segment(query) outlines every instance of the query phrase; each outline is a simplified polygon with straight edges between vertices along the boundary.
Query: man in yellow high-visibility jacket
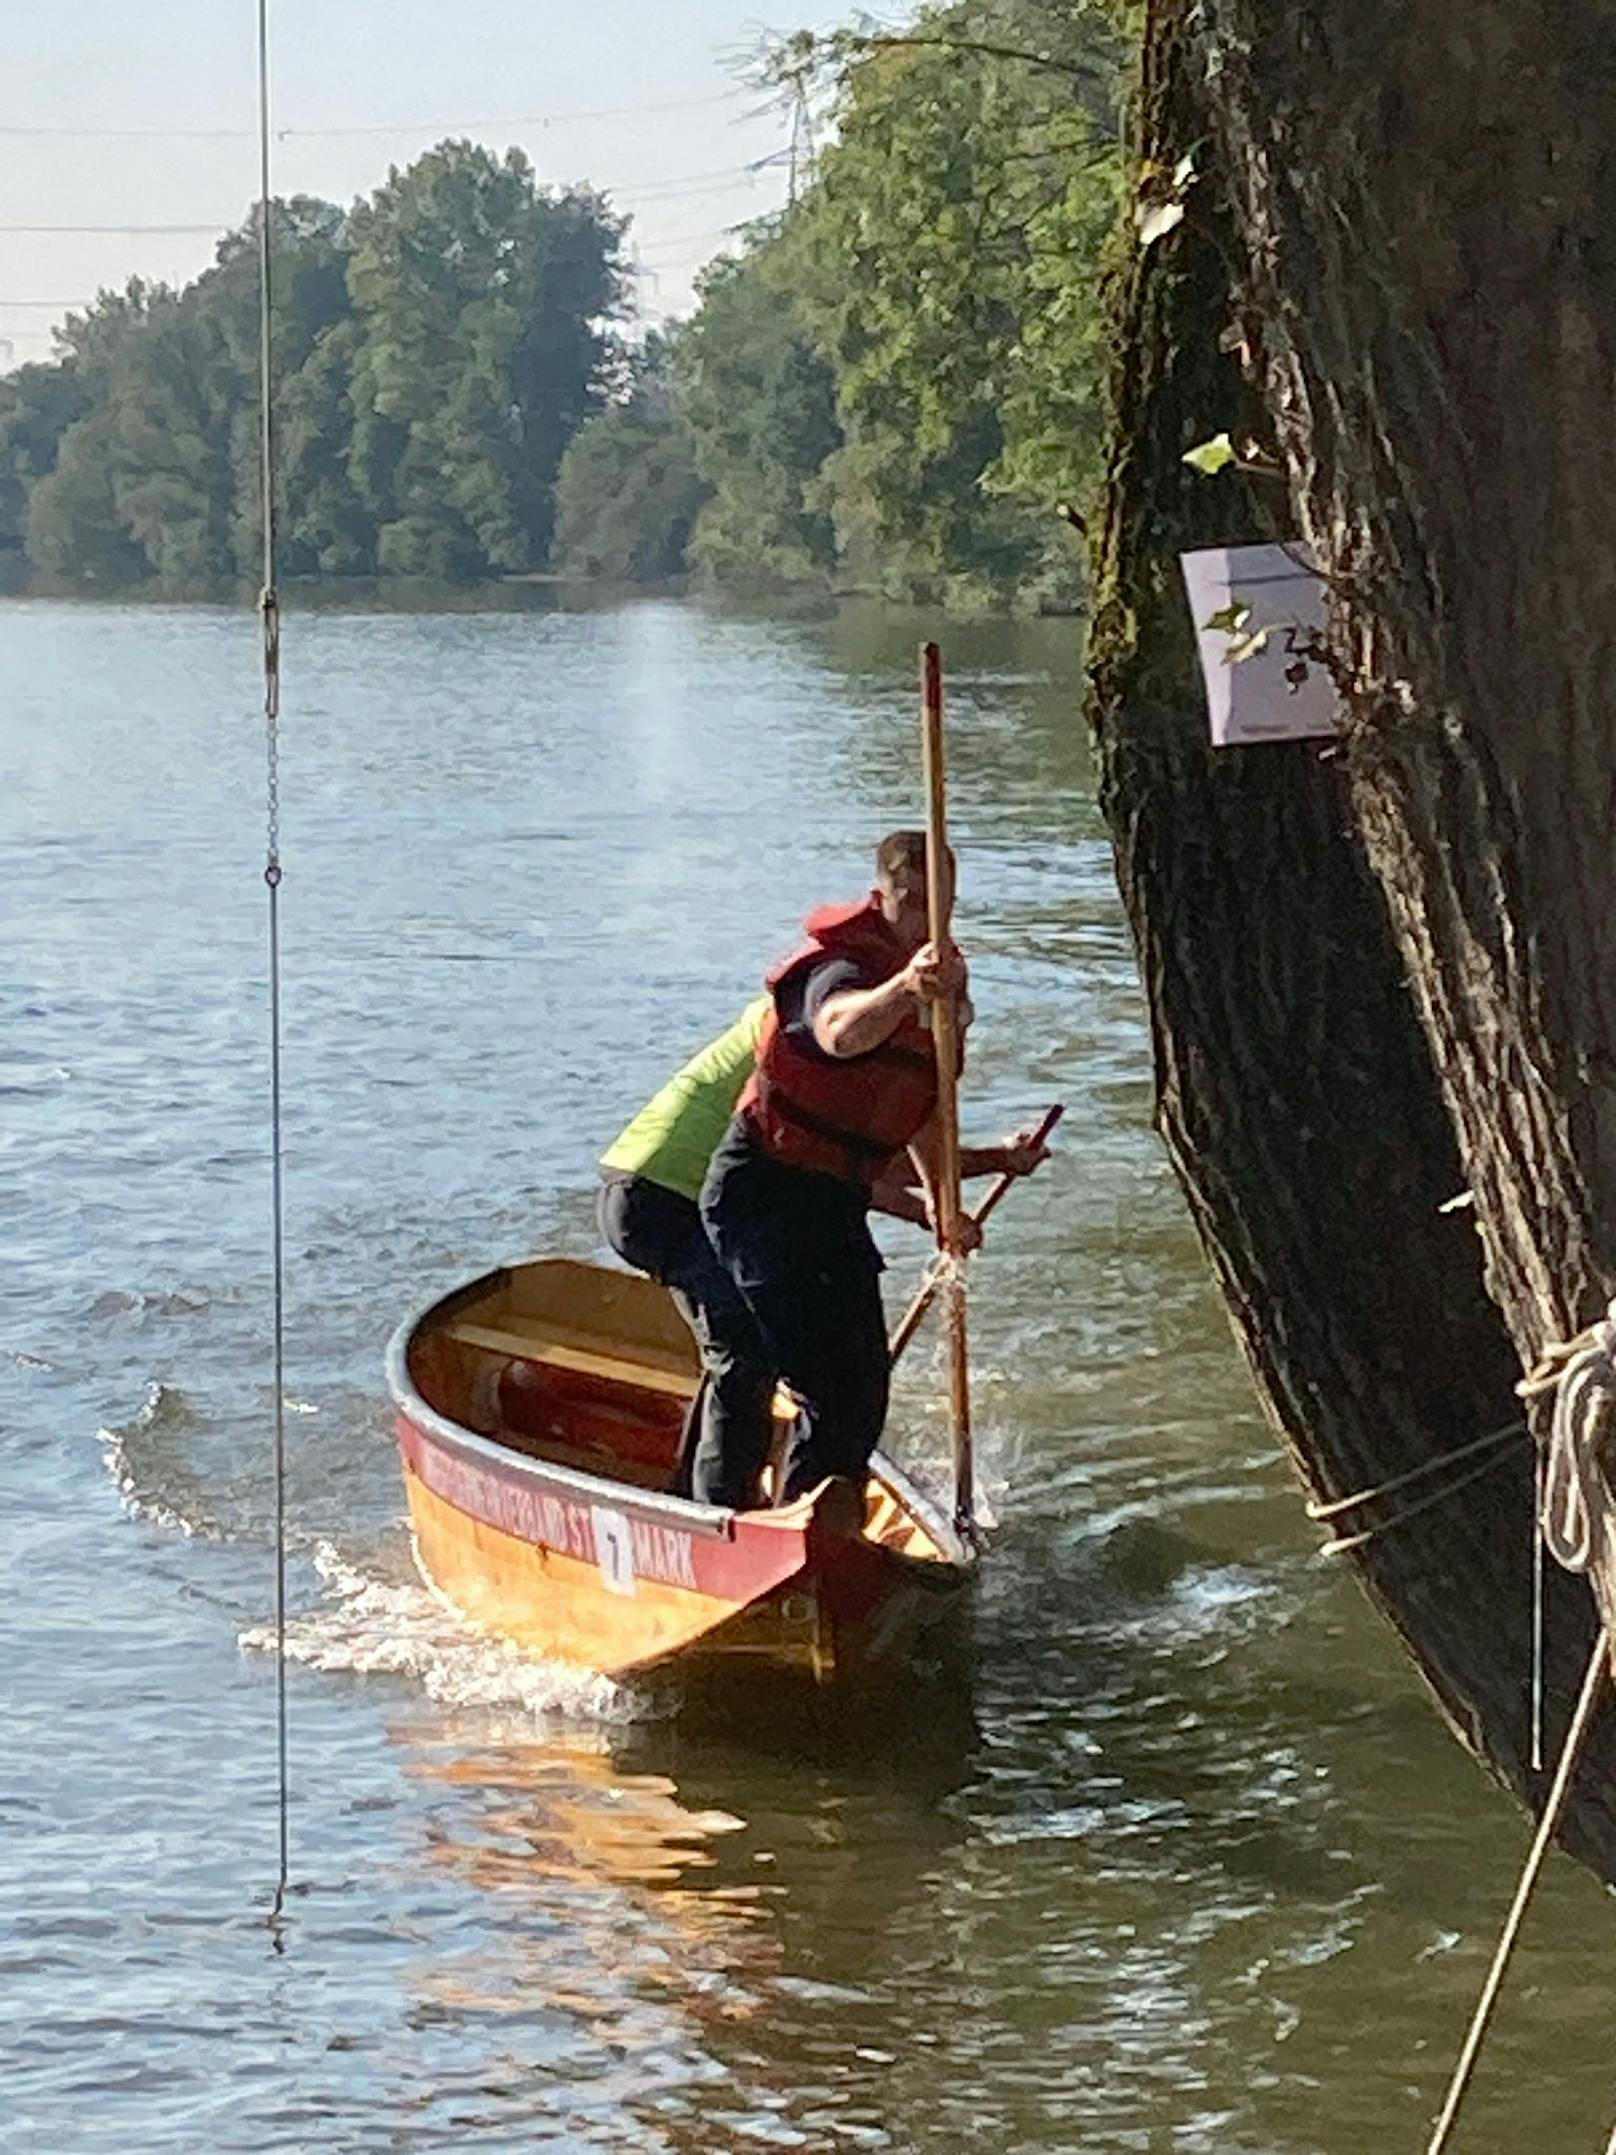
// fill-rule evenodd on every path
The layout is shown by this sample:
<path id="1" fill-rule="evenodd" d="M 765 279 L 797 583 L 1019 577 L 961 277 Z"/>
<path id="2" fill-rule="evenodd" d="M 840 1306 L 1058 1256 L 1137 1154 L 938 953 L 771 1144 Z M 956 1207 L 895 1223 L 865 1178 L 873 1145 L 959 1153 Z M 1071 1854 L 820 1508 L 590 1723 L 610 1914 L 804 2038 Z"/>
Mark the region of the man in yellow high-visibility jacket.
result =
<path id="1" fill-rule="evenodd" d="M 619 1258 L 667 1287 L 698 1342 L 704 1377 L 687 1419 L 672 1491 L 708 1503 L 743 1508 L 758 1501 L 754 1476 L 742 1487 L 722 1463 L 763 1456 L 776 1381 L 751 1313 L 711 1247 L 696 1204 L 709 1162 L 755 1065 L 757 1045 L 771 1004 L 765 995 L 750 1003 L 737 1022 L 683 1066 L 631 1121 L 603 1156 L 598 1213 L 602 1237 Z"/>

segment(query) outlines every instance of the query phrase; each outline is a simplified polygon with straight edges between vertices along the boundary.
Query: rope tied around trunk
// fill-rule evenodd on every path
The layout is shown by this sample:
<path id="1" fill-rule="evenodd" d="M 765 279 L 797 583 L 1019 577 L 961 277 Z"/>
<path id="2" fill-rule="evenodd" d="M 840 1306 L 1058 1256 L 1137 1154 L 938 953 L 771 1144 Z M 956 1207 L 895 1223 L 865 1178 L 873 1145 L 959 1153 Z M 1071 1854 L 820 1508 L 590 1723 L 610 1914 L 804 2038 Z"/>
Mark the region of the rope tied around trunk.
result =
<path id="1" fill-rule="evenodd" d="M 1549 1441 L 1542 1476 L 1539 1528 L 1549 1553 L 1567 1572 L 1588 1573 L 1601 1553 L 1602 1524 L 1609 1511 L 1610 1489 L 1603 1465 L 1616 1432 L 1616 1301 L 1612 1301 L 1604 1316 L 1570 1341 L 1553 1343 L 1516 1389 L 1527 1400 L 1554 1393 Z"/>
<path id="2" fill-rule="evenodd" d="M 1479 1458 L 1480 1465 L 1410 1502 L 1393 1514 L 1358 1531 L 1338 1535 L 1321 1546 L 1320 1554 L 1330 1556 L 1349 1553 L 1453 1496 L 1492 1468 L 1510 1443 L 1524 1435 L 1526 1424 L 1518 1419 L 1438 1454 L 1373 1486 L 1327 1501 L 1310 1500 L 1305 1507 L 1307 1517 L 1322 1524 L 1420 1483 L 1448 1468 Z"/>
<path id="3" fill-rule="evenodd" d="M 1616 1432 L 1616 1300 L 1601 1317 L 1572 1339 L 1551 1344 L 1515 1389 L 1527 1402 L 1554 1394 L 1549 1439 L 1538 1455 L 1537 1501 L 1534 1507 L 1533 1765 L 1540 1768 L 1543 1703 L 1543 1552 L 1573 1574 L 1609 1571 L 1612 1489 L 1606 1472 L 1607 1446 Z M 1473 2076 L 1537 1880 L 1560 1822 L 1599 1706 L 1610 1680 L 1612 1638 L 1603 1607 L 1600 1624 L 1529 1852 L 1427 2148 L 1427 2155 L 1445 2155 Z M 1605 2155 L 1616 2155 L 1615 2131 Z"/>

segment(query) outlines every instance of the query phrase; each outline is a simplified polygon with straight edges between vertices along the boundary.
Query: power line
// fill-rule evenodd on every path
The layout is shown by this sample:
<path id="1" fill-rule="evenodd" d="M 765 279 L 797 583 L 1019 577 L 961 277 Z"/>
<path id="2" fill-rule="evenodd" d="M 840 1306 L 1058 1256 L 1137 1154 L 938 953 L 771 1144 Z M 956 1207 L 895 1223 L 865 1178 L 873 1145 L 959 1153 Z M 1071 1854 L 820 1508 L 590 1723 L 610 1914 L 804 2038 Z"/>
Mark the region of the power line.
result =
<path id="1" fill-rule="evenodd" d="M 693 261 L 708 247 L 737 240 L 743 227 L 729 226 L 712 233 L 689 237 L 683 245 L 667 250 L 653 249 L 636 257 L 629 267 L 671 273 Z"/>
<path id="2" fill-rule="evenodd" d="M 215 236 L 233 228 L 234 219 L 205 224 L 148 224 L 134 225 L 65 223 L 0 225 L 0 235 L 68 235 L 143 236 L 161 235 L 174 236 Z"/>
<path id="3" fill-rule="evenodd" d="M 643 183 L 618 183 L 605 189 L 606 193 L 618 193 L 638 199 L 663 200 L 677 199 L 680 194 L 707 190 L 736 179 L 751 178 L 782 163 L 785 152 L 776 150 L 740 165 L 717 169 L 703 174 L 692 174 Z"/>
<path id="4" fill-rule="evenodd" d="M 718 190 L 730 182 L 751 178 L 779 163 L 783 153 L 775 151 L 744 163 L 687 175 L 673 175 L 641 184 L 629 182 L 607 184 L 599 190 L 602 194 L 643 201 L 661 202 Z M 73 235 L 134 236 L 209 236 L 235 229 L 239 220 L 227 218 L 212 223 L 134 224 L 65 223 L 0 225 L 0 235 L 53 236 Z"/>
<path id="5" fill-rule="evenodd" d="M 736 238 L 745 227 L 730 225 L 697 235 L 670 235 L 666 241 L 653 244 L 648 250 L 636 250 L 624 266 L 631 273 L 675 272 L 706 246 Z M 64 314 L 88 310 L 94 306 L 98 295 L 71 298 L 49 299 L 0 297 L 0 312 L 27 310 Z M 19 330 L 7 332 L 12 337 L 30 337 L 38 341 L 49 333 Z"/>
<path id="6" fill-rule="evenodd" d="M 553 126 L 623 117 L 637 117 L 704 108 L 732 102 L 737 92 L 726 91 L 689 98 L 603 108 L 584 108 L 471 120 L 369 123 L 324 127 L 284 127 L 275 129 L 274 141 L 396 135 Z M 25 138 L 151 140 L 229 140 L 256 139 L 256 130 L 240 128 L 92 127 L 57 125 L 0 125 L 0 137 Z"/>

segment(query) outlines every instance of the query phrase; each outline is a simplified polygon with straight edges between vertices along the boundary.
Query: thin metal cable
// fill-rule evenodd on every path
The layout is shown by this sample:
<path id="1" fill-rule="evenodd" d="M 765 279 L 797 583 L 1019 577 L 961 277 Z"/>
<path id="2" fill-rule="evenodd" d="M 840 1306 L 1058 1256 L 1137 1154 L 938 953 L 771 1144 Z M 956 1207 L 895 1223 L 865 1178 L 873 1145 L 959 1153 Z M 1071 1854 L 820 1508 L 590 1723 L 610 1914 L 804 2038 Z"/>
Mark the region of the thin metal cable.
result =
<path id="1" fill-rule="evenodd" d="M 282 1044 L 279 891 L 282 879 L 279 845 L 280 624 L 275 579 L 274 454 L 272 364 L 273 275 L 270 236 L 271 201 L 268 0 L 257 0 L 260 181 L 258 213 L 262 576 L 259 605 L 262 628 L 266 754 L 266 861 L 264 879 L 268 892 L 272 1242 L 273 1246 L 273 1411 L 274 1445 L 278 1874 L 271 1915 L 277 1950 L 282 1949 L 281 1924 L 289 1879 L 289 1770 L 286 1633 L 286 1455 L 284 1393 L 284 1233 L 281 1053 Z"/>

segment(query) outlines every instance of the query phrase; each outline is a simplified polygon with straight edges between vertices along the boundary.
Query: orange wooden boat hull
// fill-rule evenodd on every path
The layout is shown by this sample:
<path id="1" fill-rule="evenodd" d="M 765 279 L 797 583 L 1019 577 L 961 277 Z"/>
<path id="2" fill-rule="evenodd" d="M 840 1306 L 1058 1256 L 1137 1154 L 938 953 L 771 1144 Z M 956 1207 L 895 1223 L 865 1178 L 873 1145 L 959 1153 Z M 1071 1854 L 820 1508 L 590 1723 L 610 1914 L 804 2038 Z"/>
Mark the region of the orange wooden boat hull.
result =
<path id="1" fill-rule="evenodd" d="M 828 1483 L 788 1507 L 737 1513 L 668 1496 L 661 1488 L 696 1374 L 694 1350 L 661 1288 L 628 1275 L 559 1260 L 538 1260 L 473 1282 L 400 1329 L 389 1352 L 389 1379 L 417 1553 L 426 1576 L 470 1621 L 534 1653 L 619 1677 L 677 1663 L 758 1664 L 831 1682 L 895 1659 L 954 1602 L 975 1561 L 940 1513 L 890 1463 L 878 1458 L 863 1497 L 849 1483 Z M 540 1399 L 520 1429 L 503 1425 L 501 1401 Z M 525 1380 L 518 1396 L 509 1389 L 513 1369 Z"/>

